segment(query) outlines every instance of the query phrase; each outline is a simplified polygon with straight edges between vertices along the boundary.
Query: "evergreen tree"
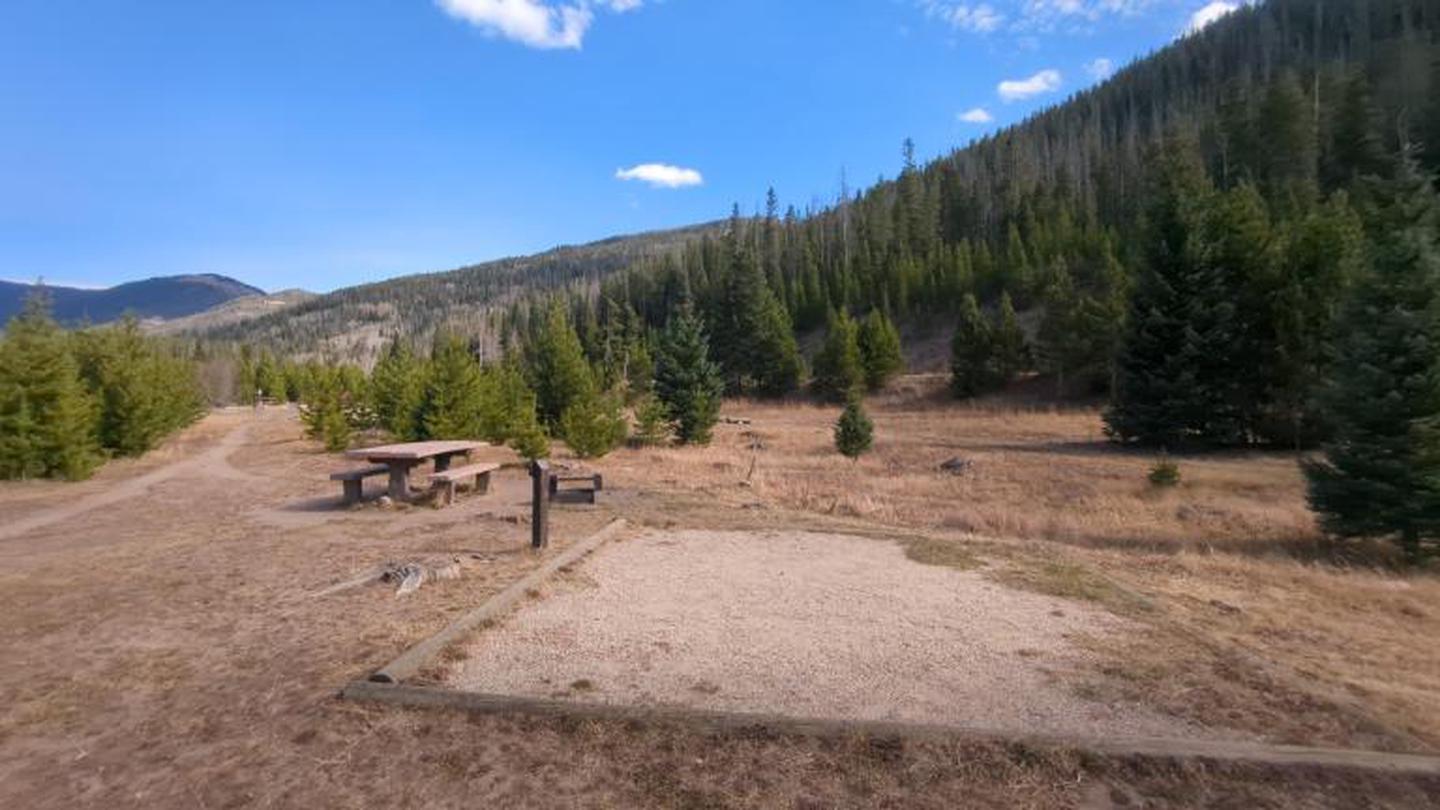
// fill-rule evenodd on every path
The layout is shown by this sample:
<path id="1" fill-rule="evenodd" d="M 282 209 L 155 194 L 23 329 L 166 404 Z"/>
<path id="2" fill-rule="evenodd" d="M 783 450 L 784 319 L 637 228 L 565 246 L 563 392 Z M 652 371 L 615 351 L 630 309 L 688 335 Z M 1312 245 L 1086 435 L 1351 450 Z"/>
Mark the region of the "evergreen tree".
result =
<path id="1" fill-rule="evenodd" d="M 709 443 L 712 429 L 718 418 L 724 386 L 719 366 L 710 360 L 708 342 L 702 322 L 687 303 L 673 313 L 661 337 L 656 359 L 655 394 L 666 407 L 670 418 L 675 424 L 675 433 L 680 443 L 704 445 Z"/>
<path id="2" fill-rule="evenodd" d="M 755 348 L 755 356 L 760 360 L 752 369 L 755 391 L 763 396 L 778 397 L 794 391 L 799 384 L 803 371 L 798 345 L 792 324 L 787 313 L 777 297 L 767 289 L 762 295 L 763 305 L 760 321 L 761 329 Z"/>
<path id="3" fill-rule="evenodd" d="M 193 364 L 170 355 L 154 340 L 143 335 L 134 319 L 126 319 L 116 326 L 90 329 L 72 335 L 71 340 L 80 375 L 98 409 L 97 438 L 104 449 L 119 456 L 138 456 L 151 449 L 166 435 L 195 421 L 206 409 Z"/>
<path id="4" fill-rule="evenodd" d="M 564 411 L 577 399 L 595 393 L 595 382 L 578 337 L 562 304 L 557 300 L 549 308 L 531 348 L 530 370 L 537 401 L 540 420 L 544 424 L 557 429 Z"/>
<path id="5" fill-rule="evenodd" d="M 99 461 L 95 436 L 95 409 L 81 381 L 65 335 L 48 314 L 48 299 L 41 293 L 30 296 L 23 311 L 9 322 L 0 348 L 0 478 L 58 477 L 75 480 L 87 477 Z"/>
<path id="6" fill-rule="evenodd" d="M 853 393 L 847 398 L 847 403 L 834 428 L 834 439 L 837 450 L 846 457 L 856 460 L 871 448 L 873 441 L 873 424 L 866 413 L 859 395 Z"/>
<path id="7" fill-rule="evenodd" d="M 1370 271 L 1361 276 L 1343 316 L 1333 388 L 1327 400 L 1335 432 L 1322 461 L 1306 464 L 1310 501 L 1326 531 L 1342 537 L 1384 537 L 1396 540 L 1412 564 L 1436 553 L 1440 543 L 1440 349 L 1440 214 L 1429 181 L 1407 158 L 1394 181 L 1383 190 L 1384 206 L 1369 225 Z"/>
<path id="8" fill-rule="evenodd" d="M 1279 275 L 1274 296 L 1274 358 L 1265 376 L 1269 384 L 1266 416 L 1259 429 L 1270 440 L 1297 448 L 1315 443 L 1327 433 L 1326 409 L 1317 397 L 1325 380 L 1330 378 L 1335 358 L 1334 340 L 1338 313 L 1365 258 L 1362 224 L 1343 193 L 1337 193 L 1331 200 L 1288 226 L 1278 264 Z"/>
<path id="9" fill-rule="evenodd" d="M 1268 199 L 1283 210 L 1295 210 L 1312 195 L 1316 171 L 1317 146 L 1312 103 L 1306 99 L 1293 73 L 1282 71 L 1269 85 L 1260 107 L 1257 125 L 1259 133 L 1263 132 L 1259 179 Z"/>
<path id="10" fill-rule="evenodd" d="M 289 400 L 286 378 L 281 364 L 267 351 L 262 351 L 256 365 L 255 374 L 256 387 L 261 396 L 282 402 Z"/>
<path id="11" fill-rule="evenodd" d="M 480 367 L 471 353 L 467 342 L 452 334 L 443 332 L 436 334 L 423 397 L 419 411 L 419 421 L 426 439 L 473 439 L 482 435 L 481 413 L 484 406 L 484 393 Z"/>
<path id="12" fill-rule="evenodd" d="M 1186 143 L 1171 143 L 1159 158 L 1147 218 L 1144 264 L 1138 286 L 1132 298 L 1127 330 L 1117 364 L 1115 399 L 1105 415 L 1106 431 L 1119 440 L 1169 448 L 1198 444 L 1232 444 L 1244 440 L 1247 428 L 1237 387 L 1253 381 L 1240 381 L 1229 364 L 1235 361 L 1237 311 L 1231 287 L 1225 283 L 1224 268 L 1205 260 L 1202 227 L 1215 195 Z"/>
<path id="13" fill-rule="evenodd" d="M 592 388 L 574 399 L 563 414 L 561 422 L 561 431 L 567 445 L 581 458 L 597 458 L 606 455 L 625 440 L 628 426 L 622 410 L 620 397 L 613 393 L 598 394 Z"/>
<path id="14" fill-rule="evenodd" d="M 318 368 L 302 396 L 301 417 L 307 436 L 322 442 L 328 451 L 335 452 L 347 449 L 351 441 L 352 433 L 350 419 L 347 413 L 350 404 L 350 394 L 341 370 L 336 368 Z"/>
<path id="15" fill-rule="evenodd" d="M 1214 422 L 1207 426 L 1207 441 L 1229 444 L 1248 442 L 1262 420 L 1267 401 L 1267 389 L 1275 376 L 1275 301 L 1277 284 L 1275 245 L 1264 200 L 1252 184 L 1244 183 L 1208 198 L 1198 207 L 1200 226 L 1189 246 L 1207 287 L 1192 304 L 1189 322 L 1202 345 L 1200 379 L 1233 416 L 1233 425 Z"/>
<path id="16" fill-rule="evenodd" d="M 512 434 L 507 444 L 521 456 L 530 461 L 546 458 L 550 455 L 550 445 L 549 438 L 538 421 L 533 404 L 530 409 L 522 411 L 513 426 Z"/>
<path id="17" fill-rule="evenodd" d="M 644 447 L 660 446 L 668 443 L 674 428 L 665 403 L 653 393 L 647 393 L 637 401 L 635 409 L 636 428 L 631 437 L 632 443 Z"/>
<path id="18" fill-rule="evenodd" d="M 866 386 L 871 391 L 877 391 L 885 387 L 892 378 L 903 370 L 904 363 L 899 332 L 893 323 L 879 308 L 872 309 L 859 328 L 858 343 Z"/>
<path id="19" fill-rule="evenodd" d="M 864 383 L 864 372 L 858 342 L 858 328 L 845 312 L 830 313 L 825 341 L 813 364 L 811 385 L 817 395 L 838 402 L 843 401 Z"/>
<path id="20" fill-rule="evenodd" d="M 1001 294 L 997 321 L 991 333 L 991 342 L 996 375 L 1000 383 L 1008 383 L 1030 367 L 1030 353 L 1024 332 L 1019 325 L 1009 292 Z"/>
<path id="21" fill-rule="evenodd" d="M 1389 162 L 1382 143 L 1376 130 L 1376 115 L 1370 95 L 1369 82 L 1363 72 L 1356 70 L 1345 81 L 1342 98 L 1336 111 L 1331 144 L 1323 162 L 1325 179 L 1328 187 L 1334 189 L 1350 187 L 1359 177 L 1378 176 L 1387 171 Z"/>
<path id="22" fill-rule="evenodd" d="M 974 397 L 992 390 L 1000 382 L 995 360 L 991 325 L 980 311 L 974 295 L 966 294 L 962 300 L 959 312 L 959 322 L 951 342 L 951 390 L 958 399 Z"/>
<path id="23" fill-rule="evenodd" d="M 532 425 L 538 425 L 536 397 L 525 379 L 521 361 L 515 353 L 508 353 L 500 363 L 488 366 L 481 371 L 480 435 L 493 443 L 504 444 L 530 431 Z"/>
<path id="24" fill-rule="evenodd" d="M 798 348 L 788 314 L 768 284 L 751 247 L 745 239 L 737 208 L 732 215 L 727 241 L 728 265 L 725 269 L 723 289 L 715 307 L 715 354 L 724 372 L 728 387 L 736 393 L 757 393 L 767 396 L 779 396 L 794 390 L 799 381 L 801 371 Z"/>
<path id="25" fill-rule="evenodd" d="M 424 365 L 404 342 L 397 337 L 387 347 L 372 370 L 369 389 L 372 408 L 379 426 L 401 441 L 412 441 L 420 438 L 424 431 L 419 413 L 425 398 L 426 370 Z"/>

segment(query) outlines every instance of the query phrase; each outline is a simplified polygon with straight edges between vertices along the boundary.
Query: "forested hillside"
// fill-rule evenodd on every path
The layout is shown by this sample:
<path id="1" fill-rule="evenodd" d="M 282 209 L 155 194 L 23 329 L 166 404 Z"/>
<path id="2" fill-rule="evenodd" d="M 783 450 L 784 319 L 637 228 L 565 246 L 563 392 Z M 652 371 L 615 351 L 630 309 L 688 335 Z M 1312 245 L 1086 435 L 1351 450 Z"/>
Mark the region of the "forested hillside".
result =
<path id="1" fill-rule="evenodd" d="M 687 228 L 615 238 L 580 246 L 562 247 L 533 256 L 504 259 L 433 274 L 409 276 L 336 291 L 269 314 L 219 326 L 198 325 L 188 331 L 212 340 L 262 346 L 286 356 L 308 355 L 367 364 L 390 337 L 398 335 L 424 343 L 439 326 L 474 336 L 495 336 L 495 312 L 532 293 L 592 285 L 613 272 L 633 265 L 645 257 L 663 254 L 718 228 L 712 223 Z"/>

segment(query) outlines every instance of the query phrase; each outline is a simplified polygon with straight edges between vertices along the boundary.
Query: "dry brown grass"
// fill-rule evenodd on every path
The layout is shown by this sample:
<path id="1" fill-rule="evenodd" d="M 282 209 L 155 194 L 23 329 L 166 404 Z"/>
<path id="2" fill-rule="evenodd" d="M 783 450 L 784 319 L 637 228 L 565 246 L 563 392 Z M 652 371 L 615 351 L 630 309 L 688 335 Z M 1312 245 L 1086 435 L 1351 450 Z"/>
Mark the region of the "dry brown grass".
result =
<path id="1" fill-rule="evenodd" d="M 776 507 L 861 518 L 889 525 L 963 531 L 987 536 L 1037 538 L 1100 547 L 1223 549 L 1272 553 L 1319 546 L 1320 538 L 1302 497 L 1302 478 L 1291 455 L 1253 453 L 1178 459 L 1186 481 L 1178 488 L 1158 491 L 1145 479 L 1154 456 L 1120 449 L 1105 441 L 1096 410 L 1047 410 L 1031 411 L 937 403 L 925 395 L 871 403 L 876 429 L 875 450 L 856 463 L 845 462 L 833 450 L 831 425 L 839 410 L 807 404 L 734 403 L 727 412 L 755 420 L 750 427 L 721 425 L 711 447 L 632 450 L 607 458 L 606 471 L 617 469 L 638 487 L 660 485 L 710 493 L 733 493 L 739 488 Z M 959 476 L 941 472 L 937 466 L 955 456 L 972 462 L 970 470 Z"/>
<path id="2" fill-rule="evenodd" d="M 1105 806 L 1104 799 L 1156 807 L 1416 807 L 1435 804 L 1440 783 L 1389 775 L 1106 758 L 985 743 L 918 743 L 895 740 L 820 741 L 758 733 L 712 736 L 676 728 L 399 711 L 338 702 L 335 688 L 379 666 L 532 569 L 523 526 L 512 520 L 527 483 L 516 474 L 501 475 L 490 500 L 469 499 L 450 510 L 334 512 L 328 472 L 343 463 L 303 441 L 293 420 L 266 418 L 215 477 L 177 476 L 139 497 L 0 543 L 0 807 L 808 807 Z M 1133 616 L 1143 630 L 1076 687 L 1110 699 L 1144 701 L 1180 715 L 1299 741 L 1418 748 L 1440 744 L 1440 586 L 1434 578 L 1315 563 L 1315 538 L 1291 459 L 1279 455 L 1181 460 L 1187 485 L 1157 498 L 1143 481 L 1150 459 L 1104 447 L 1094 412 L 1019 412 L 938 405 L 922 378 L 875 404 L 877 452 L 852 466 L 829 449 L 832 408 L 732 404 L 728 411 L 757 420 L 750 428 L 725 426 L 711 449 L 625 450 L 596 464 L 607 476 L 599 509 L 557 509 L 554 536 L 561 547 L 619 514 L 638 522 L 705 528 L 823 528 L 898 540 L 934 564 L 971 565 L 1002 581 L 1097 602 Z M 8 519 L 48 509 L 206 449 L 248 415 L 215 414 L 146 459 L 112 465 L 87 484 L 27 483 L 0 487 L 0 508 Z M 308 595 L 390 560 L 479 551 L 488 560 L 465 575 L 398 601 L 386 588 L 362 588 L 318 600 Z M 954 479 L 933 469 L 954 454 L 976 461 L 972 474 Z"/>
<path id="3" fill-rule="evenodd" d="M 608 482 L 658 491 L 671 505 L 657 519 L 740 506 L 745 515 L 723 520 L 766 522 L 792 511 L 871 533 L 885 526 L 931 534 L 921 554 L 953 554 L 965 566 L 973 555 L 994 561 L 986 573 L 1004 584 L 1101 604 L 1148 628 L 1108 654 L 1104 676 L 1078 687 L 1122 700 L 1142 701 L 1181 716 L 1294 742 L 1419 750 L 1440 747 L 1440 648 L 1431 642 L 1440 631 L 1440 579 L 1432 574 L 1395 572 L 1384 549 L 1332 549 L 1322 538 L 1306 505 L 1295 454 L 1231 453 L 1177 458 L 1185 480 L 1178 488 L 1155 488 L 1145 479 L 1155 457 L 1107 444 L 1098 411 L 955 405 L 937 394 L 938 376 L 909 378 L 887 395 L 869 402 L 876 429 L 875 451 L 853 464 L 833 451 L 830 428 L 839 410 L 805 403 L 730 403 L 726 415 L 751 419 L 751 425 L 721 425 L 712 447 L 627 450 L 604 461 Z M 955 456 L 972 462 L 962 476 L 941 472 L 938 465 Z"/>

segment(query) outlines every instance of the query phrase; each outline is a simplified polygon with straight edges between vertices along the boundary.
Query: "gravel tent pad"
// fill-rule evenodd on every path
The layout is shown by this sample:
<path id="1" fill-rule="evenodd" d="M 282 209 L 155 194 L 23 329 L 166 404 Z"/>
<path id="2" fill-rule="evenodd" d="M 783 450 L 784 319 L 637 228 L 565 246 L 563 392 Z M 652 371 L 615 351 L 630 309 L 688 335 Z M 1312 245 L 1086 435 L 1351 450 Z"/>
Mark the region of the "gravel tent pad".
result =
<path id="1" fill-rule="evenodd" d="M 1085 700 L 1066 686 L 1066 674 L 1087 664 L 1077 640 L 1127 632 L 1127 622 L 1088 605 L 1004 587 L 981 573 L 913 562 L 898 542 L 843 535 L 787 531 L 755 533 L 694 530 L 649 533 L 603 548 L 543 595 L 471 641 L 451 680 L 454 688 L 495 694 L 832 718 L 921 722 L 1030 733 L 1213 736 L 1191 725 L 1134 707 Z"/>

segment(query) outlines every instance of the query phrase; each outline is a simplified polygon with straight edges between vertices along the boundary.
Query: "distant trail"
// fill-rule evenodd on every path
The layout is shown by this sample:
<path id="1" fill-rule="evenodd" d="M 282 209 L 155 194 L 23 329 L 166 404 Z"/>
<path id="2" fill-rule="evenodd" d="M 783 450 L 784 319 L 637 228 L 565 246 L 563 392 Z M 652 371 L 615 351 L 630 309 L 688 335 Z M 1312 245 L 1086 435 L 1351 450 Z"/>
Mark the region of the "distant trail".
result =
<path id="1" fill-rule="evenodd" d="M 201 453 L 172 463 L 135 478 L 122 481 L 104 491 L 96 493 L 59 507 L 0 526 L 0 543 L 11 541 L 28 533 L 103 507 L 143 495 L 150 487 L 189 472 L 205 474 L 214 472 L 217 467 L 225 469 L 223 474 L 233 475 L 242 474 L 229 467 L 227 459 L 230 454 L 243 445 L 249 435 L 249 423 L 235 426 L 213 446 Z"/>

